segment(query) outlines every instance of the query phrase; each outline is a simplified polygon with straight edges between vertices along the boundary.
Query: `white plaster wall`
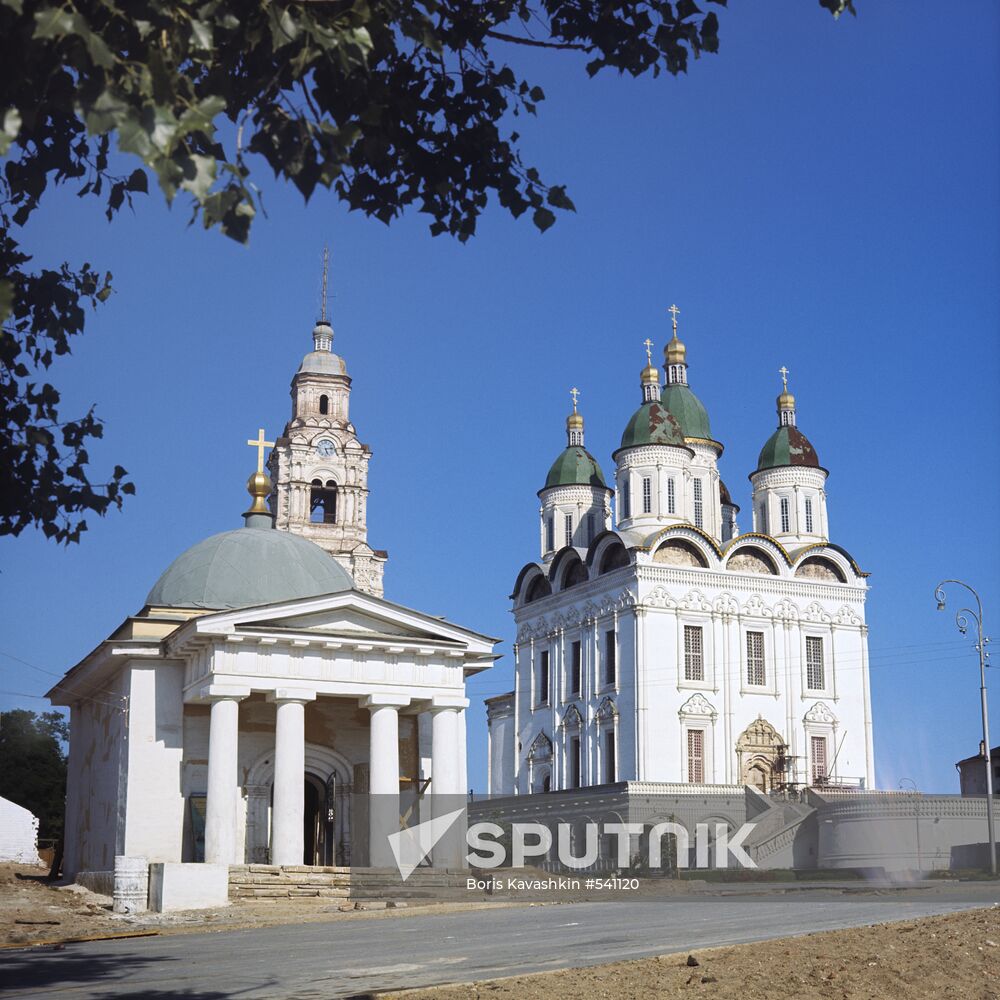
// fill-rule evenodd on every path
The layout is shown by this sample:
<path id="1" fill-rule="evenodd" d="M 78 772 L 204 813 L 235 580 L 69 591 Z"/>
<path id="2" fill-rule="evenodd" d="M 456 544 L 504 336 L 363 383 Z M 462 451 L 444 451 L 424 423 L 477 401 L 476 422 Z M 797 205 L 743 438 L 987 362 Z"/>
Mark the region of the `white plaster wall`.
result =
<path id="1" fill-rule="evenodd" d="M 185 802 L 181 785 L 183 749 L 183 695 L 184 665 L 181 661 L 158 660 L 149 664 L 133 661 L 128 671 L 129 697 L 128 783 L 126 799 L 125 855 L 146 857 L 150 862 L 180 862 Z"/>
<path id="2" fill-rule="evenodd" d="M 71 876 L 80 871 L 103 871 L 112 869 L 115 855 L 124 853 L 128 734 L 126 723 L 127 704 L 122 674 L 90 698 L 71 707 L 71 736 L 69 752 L 68 797 L 65 856 L 65 874 Z"/>
<path id="3" fill-rule="evenodd" d="M 0 797 L 0 861 L 32 865 L 40 864 L 37 849 L 38 820 L 29 810 L 6 799 Z"/>

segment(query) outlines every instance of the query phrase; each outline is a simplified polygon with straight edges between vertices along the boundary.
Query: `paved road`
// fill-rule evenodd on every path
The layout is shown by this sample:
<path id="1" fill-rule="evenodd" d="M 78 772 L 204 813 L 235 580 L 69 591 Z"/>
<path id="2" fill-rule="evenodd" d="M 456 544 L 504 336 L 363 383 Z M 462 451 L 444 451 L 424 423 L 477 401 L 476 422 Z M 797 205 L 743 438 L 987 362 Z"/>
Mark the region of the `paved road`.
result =
<path id="1" fill-rule="evenodd" d="M 0 952 L 0 991 L 10 997 L 121 998 L 208 1000 L 272 997 L 306 1000 L 356 996 L 371 991 L 507 975 L 604 962 L 993 905 L 1000 900 L 998 885 L 970 885 L 877 893 L 826 891 L 677 898 L 660 902 L 579 903 L 351 920 L 247 930 L 68 945 L 62 950 Z"/>

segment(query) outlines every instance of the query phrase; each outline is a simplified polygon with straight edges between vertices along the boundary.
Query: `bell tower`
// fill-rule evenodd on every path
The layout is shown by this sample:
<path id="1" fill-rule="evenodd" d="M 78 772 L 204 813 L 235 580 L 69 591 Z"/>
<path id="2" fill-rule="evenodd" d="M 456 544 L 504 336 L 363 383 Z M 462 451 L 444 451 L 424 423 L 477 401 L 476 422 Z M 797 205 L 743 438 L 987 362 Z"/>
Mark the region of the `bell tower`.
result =
<path id="1" fill-rule="evenodd" d="M 332 352 L 334 331 L 326 316 L 325 294 L 326 270 L 324 266 L 324 292 L 322 314 L 313 331 L 313 350 L 306 354 L 291 383 L 292 416 L 271 452 L 268 468 L 275 487 L 271 499 L 276 528 L 304 536 L 322 547 L 350 573 L 357 589 L 382 597 L 386 552 L 370 548 L 367 538 L 368 465 L 372 449 L 360 442 L 349 416 L 351 383 L 344 360 Z"/>

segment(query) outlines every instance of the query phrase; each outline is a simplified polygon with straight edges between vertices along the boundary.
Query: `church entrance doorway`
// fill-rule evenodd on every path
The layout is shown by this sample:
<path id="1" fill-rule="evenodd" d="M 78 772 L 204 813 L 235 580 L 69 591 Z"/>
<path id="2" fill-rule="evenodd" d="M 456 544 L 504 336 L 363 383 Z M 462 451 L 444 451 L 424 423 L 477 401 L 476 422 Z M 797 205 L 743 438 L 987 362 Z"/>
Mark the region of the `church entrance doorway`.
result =
<path id="1" fill-rule="evenodd" d="M 760 792 L 766 794 L 778 783 L 783 780 L 782 770 L 787 753 L 787 749 L 781 736 L 769 722 L 760 716 L 740 735 L 736 747 L 739 768 L 740 782 L 753 787 Z"/>
<path id="2" fill-rule="evenodd" d="M 314 775 L 307 773 L 305 777 L 304 800 L 304 850 L 303 865 L 329 866 L 336 864 L 335 820 L 336 821 L 335 788 L 330 789 L 330 794 L 322 781 Z"/>

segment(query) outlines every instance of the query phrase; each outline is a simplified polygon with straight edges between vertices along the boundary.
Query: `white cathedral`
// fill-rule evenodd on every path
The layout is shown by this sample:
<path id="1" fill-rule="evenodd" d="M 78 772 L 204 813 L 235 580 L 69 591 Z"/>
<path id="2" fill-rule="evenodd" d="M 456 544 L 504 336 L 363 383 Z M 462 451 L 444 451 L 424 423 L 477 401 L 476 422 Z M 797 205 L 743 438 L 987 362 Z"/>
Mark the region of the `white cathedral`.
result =
<path id="1" fill-rule="evenodd" d="M 567 421 L 567 446 L 553 462 L 539 495 L 539 558 L 519 571 L 512 596 L 516 630 L 514 691 L 487 700 L 490 796 L 522 795 L 627 781 L 754 786 L 761 791 L 812 786 L 873 788 L 874 760 L 865 617 L 866 575 L 844 549 L 830 541 L 825 486 L 827 475 L 813 446 L 797 425 L 795 398 L 785 385 L 777 400 L 777 426 L 764 443 L 750 477 L 753 528 L 740 534 L 736 506 L 717 469 L 724 446 L 713 437 L 706 409 L 689 386 L 685 345 L 677 337 L 677 309 L 673 306 L 673 336 L 665 348 L 665 386 L 648 350 L 639 406 L 624 425 L 612 489 L 584 443 L 584 422 L 575 402 Z"/>

